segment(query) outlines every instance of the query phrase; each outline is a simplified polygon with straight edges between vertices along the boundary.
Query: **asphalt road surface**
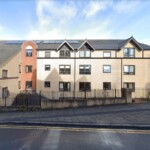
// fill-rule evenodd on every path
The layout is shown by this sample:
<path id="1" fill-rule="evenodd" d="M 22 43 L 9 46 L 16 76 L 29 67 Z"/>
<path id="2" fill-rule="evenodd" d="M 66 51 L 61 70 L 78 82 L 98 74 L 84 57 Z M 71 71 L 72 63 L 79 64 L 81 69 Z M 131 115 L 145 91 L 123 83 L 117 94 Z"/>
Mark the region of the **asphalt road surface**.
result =
<path id="1" fill-rule="evenodd" d="M 144 131 L 128 130 L 94 129 L 72 128 L 65 128 L 43 127 L 29 127 L 21 126 L 0 126 L 0 150 L 150 150 L 150 131 Z"/>

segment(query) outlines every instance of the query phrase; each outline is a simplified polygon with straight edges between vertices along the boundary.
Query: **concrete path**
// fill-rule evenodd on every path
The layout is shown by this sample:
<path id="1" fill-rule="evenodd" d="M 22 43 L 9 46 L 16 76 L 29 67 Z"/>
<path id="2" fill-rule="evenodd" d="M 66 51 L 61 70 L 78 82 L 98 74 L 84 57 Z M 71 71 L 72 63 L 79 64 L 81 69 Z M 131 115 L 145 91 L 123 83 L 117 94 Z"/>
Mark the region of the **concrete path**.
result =
<path id="1" fill-rule="evenodd" d="M 131 104 L 104 106 L 95 107 L 81 108 L 73 108 L 57 110 L 51 110 L 32 112 L 0 112 L 0 124 L 30 124 L 60 126 L 74 126 L 95 127 L 103 127 L 130 128 L 146 128 L 150 129 L 150 102 L 146 102 L 148 103 L 138 104 Z"/>

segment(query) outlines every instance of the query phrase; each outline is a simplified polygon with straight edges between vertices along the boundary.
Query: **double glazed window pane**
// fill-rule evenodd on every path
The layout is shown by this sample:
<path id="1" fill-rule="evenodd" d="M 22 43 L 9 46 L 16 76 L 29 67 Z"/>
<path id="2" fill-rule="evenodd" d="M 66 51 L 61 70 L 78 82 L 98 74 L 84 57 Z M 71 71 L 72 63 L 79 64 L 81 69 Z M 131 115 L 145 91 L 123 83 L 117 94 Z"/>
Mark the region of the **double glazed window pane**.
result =
<path id="1" fill-rule="evenodd" d="M 124 51 L 124 57 L 134 57 L 135 55 L 135 49 L 133 48 L 125 48 Z"/>
<path id="2" fill-rule="evenodd" d="M 32 49 L 26 49 L 26 56 L 28 57 L 32 57 Z"/>
<path id="3" fill-rule="evenodd" d="M 106 90 L 111 90 L 111 82 L 103 82 L 103 89 Z"/>
<path id="4" fill-rule="evenodd" d="M 48 51 L 45 52 L 45 56 L 46 58 L 50 57 L 50 52 Z"/>
<path id="5" fill-rule="evenodd" d="M 109 65 L 104 65 L 103 68 L 103 72 L 106 73 L 110 73 L 111 71 L 111 66 Z"/>
<path id="6" fill-rule="evenodd" d="M 45 65 L 45 71 L 49 71 L 50 69 L 50 65 Z"/>
<path id="7" fill-rule="evenodd" d="M 80 71 L 79 70 L 80 74 L 91 74 L 91 66 L 89 65 L 80 65 L 80 69 L 79 67 Z"/>
<path id="8" fill-rule="evenodd" d="M 91 52 L 89 50 L 87 51 L 85 50 L 84 52 L 83 50 L 79 52 L 80 57 L 90 57 L 91 56 Z"/>
<path id="9" fill-rule="evenodd" d="M 32 87 L 32 81 L 26 81 L 26 89 L 31 89 Z"/>
<path id="10" fill-rule="evenodd" d="M 124 88 L 127 88 L 132 89 L 133 93 L 135 90 L 135 83 L 124 83 Z"/>
<path id="11" fill-rule="evenodd" d="M 60 57 L 70 57 L 70 51 L 68 50 L 60 50 Z"/>
<path id="12" fill-rule="evenodd" d="M 124 74 L 135 74 L 135 66 L 131 65 L 129 66 L 124 66 Z"/>
<path id="13" fill-rule="evenodd" d="M 109 52 L 104 52 L 103 55 L 103 57 L 108 57 L 106 58 L 111 57 L 111 53 Z"/>
<path id="14" fill-rule="evenodd" d="M 70 65 L 61 65 L 60 68 L 60 74 L 70 74 Z"/>
<path id="15" fill-rule="evenodd" d="M 44 86 L 45 87 L 50 87 L 50 81 L 45 81 Z"/>
<path id="16" fill-rule="evenodd" d="M 32 66 L 26 66 L 26 73 L 32 72 Z"/>
<path id="17" fill-rule="evenodd" d="M 8 70 L 2 70 L 2 78 L 7 78 Z"/>
<path id="18" fill-rule="evenodd" d="M 59 85 L 59 90 L 62 91 L 70 91 L 70 82 L 60 82 Z"/>
<path id="19" fill-rule="evenodd" d="M 91 83 L 89 82 L 80 82 L 79 85 L 79 90 L 82 91 L 90 91 L 91 89 Z"/>

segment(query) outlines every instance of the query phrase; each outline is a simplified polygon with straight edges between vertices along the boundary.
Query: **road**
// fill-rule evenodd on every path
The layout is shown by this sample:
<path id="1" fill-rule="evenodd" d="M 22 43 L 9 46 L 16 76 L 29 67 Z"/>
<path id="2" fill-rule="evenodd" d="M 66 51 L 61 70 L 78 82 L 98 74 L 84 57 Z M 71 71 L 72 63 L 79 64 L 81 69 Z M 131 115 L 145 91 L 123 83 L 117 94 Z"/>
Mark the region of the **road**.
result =
<path id="1" fill-rule="evenodd" d="M 46 127 L 14 126 L 0 126 L 0 150 L 143 150 L 149 150 L 150 148 L 150 131 L 146 131 L 126 130 L 96 129 L 71 128 L 62 128 Z"/>

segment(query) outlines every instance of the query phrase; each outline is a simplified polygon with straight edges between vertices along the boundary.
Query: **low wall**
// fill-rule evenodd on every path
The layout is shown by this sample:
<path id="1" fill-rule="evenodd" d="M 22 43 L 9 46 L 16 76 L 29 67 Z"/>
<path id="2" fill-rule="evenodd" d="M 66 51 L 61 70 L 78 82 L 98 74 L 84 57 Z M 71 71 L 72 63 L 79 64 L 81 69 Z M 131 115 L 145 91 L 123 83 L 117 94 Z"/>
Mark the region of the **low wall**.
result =
<path id="1" fill-rule="evenodd" d="M 1 98 L 0 99 L 0 106 L 12 106 L 13 100 L 14 102 L 15 97 L 8 97 L 6 100 Z"/>
<path id="2" fill-rule="evenodd" d="M 114 104 L 122 104 L 127 103 L 127 100 L 124 98 L 118 98 L 116 99 L 101 99 L 89 100 L 91 99 L 85 100 L 64 100 L 66 99 L 62 100 L 50 100 L 42 99 L 41 102 L 41 108 L 43 109 L 47 109 L 62 108 L 77 107 L 93 106 L 107 105 Z"/>

